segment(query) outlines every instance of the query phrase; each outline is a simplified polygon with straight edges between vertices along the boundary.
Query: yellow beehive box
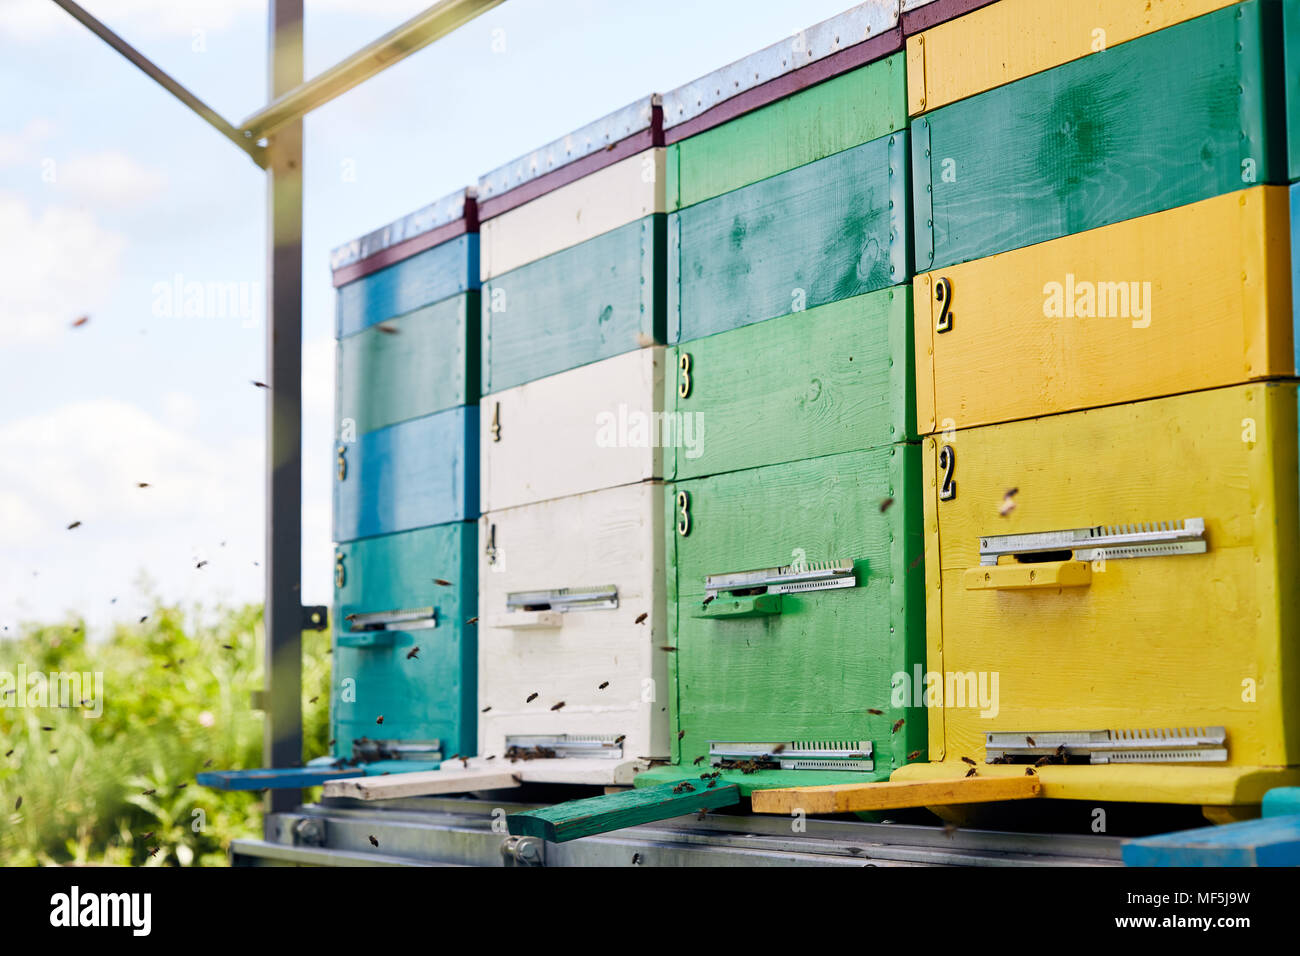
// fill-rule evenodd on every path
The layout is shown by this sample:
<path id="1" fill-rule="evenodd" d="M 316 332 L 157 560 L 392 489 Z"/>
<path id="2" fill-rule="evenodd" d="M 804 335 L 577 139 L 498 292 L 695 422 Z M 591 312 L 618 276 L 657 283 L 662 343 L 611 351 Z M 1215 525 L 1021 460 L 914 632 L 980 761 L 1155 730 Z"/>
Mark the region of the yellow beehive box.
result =
<path id="1" fill-rule="evenodd" d="M 893 780 L 965 776 L 971 758 L 980 776 L 1024 775 L 1024 764 L 1050 758 L 1038 769 L 1045 797 L 1226 806 L 1257 803 L 1268 787 L 1300 782 L 1300 670 L 1296 597 L 1298 560 L 1297 384 L 1250 384 L 963 431 L 925 439 L 926 494 L 927 672 L 896 679 L 895 694 L 928 694 L 930 764 L 901 768 Z M 1011 764 L 990 762 L 1005 753 Z"/>
<path id="2" fill-rule="evenodd" d="M 1128 41 L 1230 5 L 1238 0 L 1002 0 L 907 38 L 909 114 L 914 116 Z"/>
<path id="3" fill-rule="evenodd" d="M 923 433 L 933 433 L 1272 378 L 1294 376 L 1290 219 L 1286 187 L 1260 186 L 916 276 L 914 301 L 918 426 Z"/>

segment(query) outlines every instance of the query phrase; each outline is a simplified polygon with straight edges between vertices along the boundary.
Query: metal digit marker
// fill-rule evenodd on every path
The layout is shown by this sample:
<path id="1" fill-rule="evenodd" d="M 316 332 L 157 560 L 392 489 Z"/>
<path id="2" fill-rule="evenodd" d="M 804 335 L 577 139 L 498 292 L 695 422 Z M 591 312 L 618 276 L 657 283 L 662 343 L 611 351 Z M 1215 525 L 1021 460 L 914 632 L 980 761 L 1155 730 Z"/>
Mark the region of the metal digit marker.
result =
<path id="1" fill-rule="evenodd" d="M 337 475 L 340 482 L 346 480 L 347 466 L 345 455 L 346 451 L 346 446 L 339 446 L 337 454 Z"/>
<path id="2" fill-rule="evenodd" d="M 677 508 L 681 517 L 677 524 L 677 531 L 680 536 L 688 536 L 690 529 L 689 500 L 689 494 L 685 491 L 679 491 L 676 497 Z"/>
<path id="3" fill-rule="evenodd" d="M 344 554 L 336 553 L 335 583 L 336 587 L 340 589 L 344 587 L 346 580 L 346 575 L 344 565 Z"/>
<path id="4" fill-rule="evenodd" d="M 500 409 L 499 402 L 494 403 L 493 419 L 489 429 L 495 442 L 499 442 L 501 428 L 499 420 L 499 413 Z"/>
<path id="5" fill-rule="evenodd" d="M 945 277 L 937 280 L 935 288 L 936 301 L 941 304 L 940 313 L 936 327 L 936 333 L 944 333 L 951 330 L 954 316 L 951 311 L 952 295 L 952 281 Z"/>
<path id="6" fill-rule="evenodd" d="M 957 492 L 957 486 L 954 478 L 955 468 L 955 449 L 949 445 L 943 445 L 940 450 L 938 460 L 939 467 L 943 473 L 939 489 L 939 501 L 950 501 L 956 498 Z"/>
<path id="7" fill-rule="evenodd" d="M 680 357 L 679 364 L 681 375 L 681 381 L 679 387 L 679 393 L 680 397 L 685 398 L 689 396 L 691 389 L 691 356 L 687 353 L 682 353 Z"/>

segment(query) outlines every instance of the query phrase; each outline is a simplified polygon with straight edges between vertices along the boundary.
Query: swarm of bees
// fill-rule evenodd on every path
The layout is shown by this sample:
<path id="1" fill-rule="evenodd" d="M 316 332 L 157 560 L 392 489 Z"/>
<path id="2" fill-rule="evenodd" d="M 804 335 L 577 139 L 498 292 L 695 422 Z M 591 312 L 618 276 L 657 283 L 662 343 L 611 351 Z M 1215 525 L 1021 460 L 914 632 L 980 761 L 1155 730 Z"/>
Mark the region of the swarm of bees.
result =
<path id="1" fill-rule="evenodd" d="M 507 749 L 505 756 L 511 763 L 521 760 L 548 759 L 553 758 L 557 755 L 554 749 L 539 745 L 531 747 L 520 747 L 513 745 Z"/>
<path id="2" fill-rule="evenodd" d="M 675 794 L 679 794 L 685 792 L 695 792 L 695 787 L 688 781 L 683 781 L 672 788 L 672 792 Z"/>

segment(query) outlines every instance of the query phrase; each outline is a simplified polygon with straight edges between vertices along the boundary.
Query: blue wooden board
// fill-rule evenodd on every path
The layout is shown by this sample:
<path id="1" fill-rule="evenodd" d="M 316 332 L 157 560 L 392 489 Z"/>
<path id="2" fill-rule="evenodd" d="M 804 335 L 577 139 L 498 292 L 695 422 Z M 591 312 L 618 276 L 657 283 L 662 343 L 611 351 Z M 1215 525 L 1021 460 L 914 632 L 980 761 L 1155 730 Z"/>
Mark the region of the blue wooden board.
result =
<path id="1" fill-rule="evenodd" d="M 1300 787 L 1278 787 L 1267 792 L 1262 800 L 1261 813 L 1265 817 L 1300 815 Z"/>
<path id="2" fill-rule="evenodd" d="M 343 542 L 451 522 L 477 519 L 479 492 L 478 447 L 478 406 L 461 406 L 361 435 L 356 442 L 335 446 L 344 448 L 345 476 L 341 481 L 335 471 L 334 520 L 334 541 Z"/>
<path id="3" fill-rule="evenodd" d="M 466 622 L 477 616 L 477 523 L 459 522 L 340 545 L 337 554 L 342 556 L 343 584 L 335 593 L 331 734 L 335 741 L 334 756 L 351 757 L 354 739 L 439 740 L 443 756 L 476 753 L 477 626 Z M 425 607 L 433 607 L 438 626 L 424 630 L 351 633 L 350 615 Z M 348 646 L 347 639 L 354 636 L 385 638 L 368 646 Z M 417 646 L 420 652 L 413 659 L 407 656 Z"/>
<path id="4" fill-rule="evenodd" d="M 846 150 L 693 205 L 669 215 L 668 260 L 668 329 L 671 343 L 681 343 L 909 281 L 908 194 L 908 138 L 904 130 Z"/>
<path id="5" fill-rule="evenodd" d="M 479 249 L 477 233 L 467 233 L 342 286 L 338 291 L 336 310 L 336 336 L 341 337 L 355 333 L 383 321 L 479 287 Z"/>
<path id="6" fill-rule="evenodd" d="M 394 773 L 412 772 L 438 769 L 440 763 L 427 761 L 378 761 L 356 767 L 336 767 L 331 764 L 312 765 L 298 768 L 207 771 L 197 774 L 197 783 L 201 786 L 224 791 L 251 791 L 267 789 L 300 789 L 321 785 L 329 780 Z"/>
<path id="7" fill-rule="evenodd" d="M 1220 826 L 1213 826 L 1159 835 L 1125 842 L 1122 847 L 1123 860 L 1127 866 L 1209 867 L 1300 866 L 1300 815 L 1267 818 Z"/>

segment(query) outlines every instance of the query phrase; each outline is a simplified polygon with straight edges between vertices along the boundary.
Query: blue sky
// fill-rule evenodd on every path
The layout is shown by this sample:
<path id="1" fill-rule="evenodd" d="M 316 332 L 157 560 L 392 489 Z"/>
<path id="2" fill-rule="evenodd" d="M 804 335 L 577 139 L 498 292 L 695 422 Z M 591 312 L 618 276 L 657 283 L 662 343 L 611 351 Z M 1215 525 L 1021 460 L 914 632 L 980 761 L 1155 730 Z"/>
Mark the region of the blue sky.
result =
<path id="1" fill-rule="evenodd" d="M 0 506 L 0 627 L 77 611 L 96 629 L 144 613 L 146 590 L 170 602 L 261 600 L 265 393 L 249 383 L 264 376 L 265 176 L 238 150 L 48 0 L 0 0 Z M 476 180 L 481 174 L 653 91 L 664 92 L 852 6 L 851 0 L 655 0 L 510 0 L 311 115 L 306 122 L 304 285 L 304 602 L 331 602 L 330 492 L 333 379 L 331 249 Z M 236 125 L 266 101 L 266 0 L 82 0 L 86 7 Z M 425 0 L 305 0 L 307 75 L 327 67 L 425 7 Z M 184 283 L 236 284 L 253 308 L 189 316 L 163 291 Z"/>

